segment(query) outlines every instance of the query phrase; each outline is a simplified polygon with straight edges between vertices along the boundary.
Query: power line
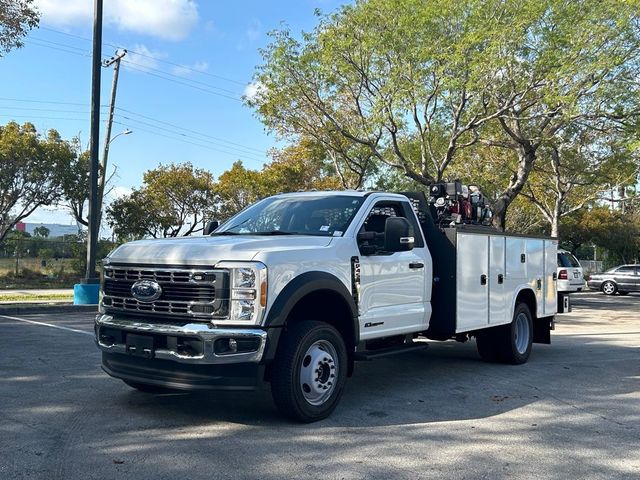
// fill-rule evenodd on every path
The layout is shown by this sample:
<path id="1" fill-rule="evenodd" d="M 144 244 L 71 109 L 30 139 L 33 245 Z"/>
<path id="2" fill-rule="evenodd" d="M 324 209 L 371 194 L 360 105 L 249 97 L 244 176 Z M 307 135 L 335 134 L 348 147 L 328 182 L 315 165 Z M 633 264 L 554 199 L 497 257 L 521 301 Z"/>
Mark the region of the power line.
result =
<path id="1" fill-rule="evenodd" d="M 241 144 L 233 142 L 227 140 L 194 130 L 183 127 L 161 120 L 156 119 L 152 117 L 137 113 L 130 110 L 118 107 L 116 109 L 129 114 L 141 117 L 142 118 L 177 129 L 192 133 L 200 136 L 208 138 L 234 146 L 235 146 L 261 154 L 265 154 L 264 150 L 254 148 L 245 146 Z"/>
<path id="2" fill-rule="evenodd" d="M 128 52 L 147 58 L 153 59 L 159 62 L 178 67 L 191 71 L 198 74 L 204 75 L 240 85 L 246 86 L 247 82 L 243 82 L 213 73 L 205 72 L 177 63 L 172 62 L 167 60 L 159 59 L 150 55 L 141 52 L 135 51 L 121 45 L 117 45 L 109 42 L 105 42 L 104 45 L 114 48 L 126 48 Z M 89 38 L 46 27 L 40 27 L 40 29 L 86 41 L 93 41 Z"/>
<path id="3" fill-rule="evenodd" d="M 50 104 L 71 105 L 84 106 L 88 106 L 87 102 L 70 102 L 52 101 L 36 99 L 23 99 L 4 97 L 0 97 L 0 100 L 17 102 L 34 103 Z M 108 106 L 106 105 L 100 105 L 103 106 Z"/>
<path id="4" fill-rule="evenodd" d="M 45 112 L 66 113 L 74 113 L 87 114 L 90 112 L 87 110 L 82 111 L 74 110 L 63 110 L 55 108 L 48 108 L 50 109 L 42 108 L 33 108 L 18 106 L 0 106 L 0 110 L 9 110 L 32 111 L 41 111 Z"/>
<path id="5" fill-rule="evenodd" d="M 34 40 L 26 39 L 28 40 L 24 40 L 26 43 L 37 46 L 67 53 L 83 57 L 89 57 L 91 56 L 87 54 L 83 54 L 76 51 L 64 49 L 56 46 L 50 45 L 48 45 L 44 43 L 40 43 Z"/>
<path id="6" fill-rule="evenodd" d="M 163 75 L 151 72 L 147 67 L 141 68 L 134 66 L 140 64 L 134 64 L 128 61 L 122 61 L 130 68 L 139 71 L 148 75 L 160 78 L 174 83 L 179 84 L 211 94 L 227 98 L 236 101 L 241 102 L 240 98 L 235 97 L 191 84 L 184 81 L 176 80 L 165 76 L 167 73 L 163 71 Z"/>
<path id="7" fill-rule="evenodd" d="M 182 77 L 178 75 L 128 60 L 123 60 L 123 63 L 127 65 L 131 69 L 172 82 L 199 90 L 203 92 L 241 102 L 241 98 L 238 97 L 236 92 L 203 82 Z M 79 56 L 90 57 L 90 54 L 84 50 L 74 46 L 36 38 L 27 40 L 27 43 Z M 132 53 L 157 61 L 161 61 L 154 57 L 134 51 Z M 204 85 L 209 88 L 200 87 L 194 84 Z M 178 67 L 182 67 L 180 64 L 174 64 Z M 220 93 L 219 91 L 224 92 L 229 93 Z"/>
<path id="8" fill-rule="evenodd" d="M 185 81 L 206 86 L 210 88 L 222 91 L 228 93 L 232 95 L 237 95 L 238 92 L 226 89 L 209 84 L 208 83 L 195 80 L 178 75 L 148 66 L 140 63 L 134 62 L 129 59 L 122 61 L 127 64 L 137 66 L 143 69 L 156 72 Z"/>
<path id="9" fill-rule="evenodd" d="M 238 153 L 243 155 L 252 157 L 260 161 L 262 157 L 259 156 L 254 153 L 239 150 L 226 145 L 222 145 L 219 143 L 213 141 L 195 137 L 181 132 L 176 132 L 175 130 L 162 127 L 155 125 L 139 120 L 128 117 L 123 115 L 117 114 L 117 117 L 126 120 L 130 121 L 162 131 L 167 132 L 175 136 L 180 137 L 188 138 L 196 141 L 208 144 L 214 145 L 234 151 L 234 153 Z"/>
<path id="10" fill-rule="evenodd" d="M 264 164 L 265 162 L 261 160 L 250 158 L 245 156 L 239 155 L 235 152 L 231 152 L 224 150 L 214 148 L 208 145 L 204 145 L 200 143 L 194 142 L 180 138 L 139 127 L 139 126 L 129 124 L 117 121 L 112 122 L 127 128 L 135 129 L 137 131 L 141 131 L 161 137 L 172 140 L 201 147 L 211 151 L 227 154 L 246 161 Z"/>
<path id="11" fill-rule="evenodd" d="M 88 118 L 78 118 L 56 117 L 40 116 L 22 115 L 0 114 L 0 116 L 4 117 L 15 118 L 41 119 L 54 120 L 58 120 L 81 121 L 86 121 Z"/>

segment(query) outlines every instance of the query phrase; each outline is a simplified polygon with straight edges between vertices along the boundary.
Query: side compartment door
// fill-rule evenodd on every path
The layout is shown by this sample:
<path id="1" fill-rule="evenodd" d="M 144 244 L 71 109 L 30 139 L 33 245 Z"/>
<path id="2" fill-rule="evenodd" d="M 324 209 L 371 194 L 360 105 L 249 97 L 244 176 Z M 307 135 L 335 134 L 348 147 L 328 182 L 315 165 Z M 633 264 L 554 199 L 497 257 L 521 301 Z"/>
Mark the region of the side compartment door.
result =
<path id="1" fill-rule="evenodd" d="M 531 312 L 540 317 L 543 316 L 544 298 L 544 293 L 543 289 L 545 264 L 544 253 L 544 240 L 540 239 L 526 239 L 526 247 L 527 279 L 529 284 L 535 293 L 536 298 L 537 312 Z"/>
<path id="2" fill-rule="evenodd" d="M 489 236 L 484 234 L 457 233 L 457 263 L 456 267 L 457 283 L 457 297 L 456 332 L 463 332 L 487 326 L 489 319 L 489 286 L 488 282 L 489 266 Z"/>
<path id="3" fill-rule="evenodd" d="M 557 311 L 557 241 L 553 240 L 544 240 L 545 271 L 544 274 L 544 315 L 547 316 L 555 315 Z"/>
<path id="4" fill-rule="evenodd" d="M 509 322 L 507 311 L 507 302 L 505 290 L 505 237 L 491 235 L 489 241 L 489 323 L 498 325 Z"/>

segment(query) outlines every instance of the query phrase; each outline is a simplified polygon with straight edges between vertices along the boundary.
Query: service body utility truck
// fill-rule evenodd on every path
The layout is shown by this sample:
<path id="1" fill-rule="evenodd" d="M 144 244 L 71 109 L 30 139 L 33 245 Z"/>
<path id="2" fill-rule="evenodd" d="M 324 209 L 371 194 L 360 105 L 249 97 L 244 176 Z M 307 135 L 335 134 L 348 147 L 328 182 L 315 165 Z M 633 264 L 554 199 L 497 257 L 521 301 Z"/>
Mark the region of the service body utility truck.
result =
<path id="1" fill-rule="evenodd" d="M 286 415 L 308 423 L 328 416 L 338 404 L 347 377 L 353 373 L 354 362 L 425 347 L 428 340 L 466 340 L 474 336 L 482 359 L 520 365 L 528 360 L 532 343 L 549 343 L 557 306 L 556 279 L 557 240 L 506 234 L 484 226 L 460 222 L 460 214 L 442 224 L 442 206 L 451 200 L 445 187 L 434 197 L 417 191 L 403 194 L 353 191 L 280 194 L 257 202 L 205 236 L 131 242 L 118 247 L 104 260 L 101 306 L 95 324 L 96 341 L 102 352 L 103 370 L 142 391 L 222 389 L 250 390 L 269 382 L 276 406 Z"/>

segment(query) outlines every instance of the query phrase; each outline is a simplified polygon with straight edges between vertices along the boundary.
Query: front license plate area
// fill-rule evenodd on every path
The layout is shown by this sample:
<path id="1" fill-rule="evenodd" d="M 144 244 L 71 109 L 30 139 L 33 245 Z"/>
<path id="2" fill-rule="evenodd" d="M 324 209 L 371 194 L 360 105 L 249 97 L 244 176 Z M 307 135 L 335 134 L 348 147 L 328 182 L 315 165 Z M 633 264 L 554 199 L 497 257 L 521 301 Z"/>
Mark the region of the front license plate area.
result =
<path id="1" fill-rule="evenodd" d="M 154 358 L 154 340 L 152 336 L 147 335 L 127 334 L 126 337 L 126 350 L 128 354 L 146 358 Z"/>

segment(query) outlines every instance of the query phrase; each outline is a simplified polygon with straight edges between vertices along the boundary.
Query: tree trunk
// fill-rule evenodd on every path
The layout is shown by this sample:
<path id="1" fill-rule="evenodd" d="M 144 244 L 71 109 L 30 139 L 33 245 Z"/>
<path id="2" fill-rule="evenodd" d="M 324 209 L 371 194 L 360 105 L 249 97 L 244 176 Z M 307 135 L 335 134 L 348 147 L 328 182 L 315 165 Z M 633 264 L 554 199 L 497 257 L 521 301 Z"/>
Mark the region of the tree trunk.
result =
<path id="1" fill-rule="evenodd" d="M 521 191 L 526 183 L 535 161 L 536 157 L 536 149 L 529 142 L 520 146 L 518 150 L 518 168 L 510 180 L 508 187 L 501 193 L 493 204 L 493 214 L 492 223 L 494 227 L 501 231 L 505 231 L 507 211 L 509 206 Z"/>

